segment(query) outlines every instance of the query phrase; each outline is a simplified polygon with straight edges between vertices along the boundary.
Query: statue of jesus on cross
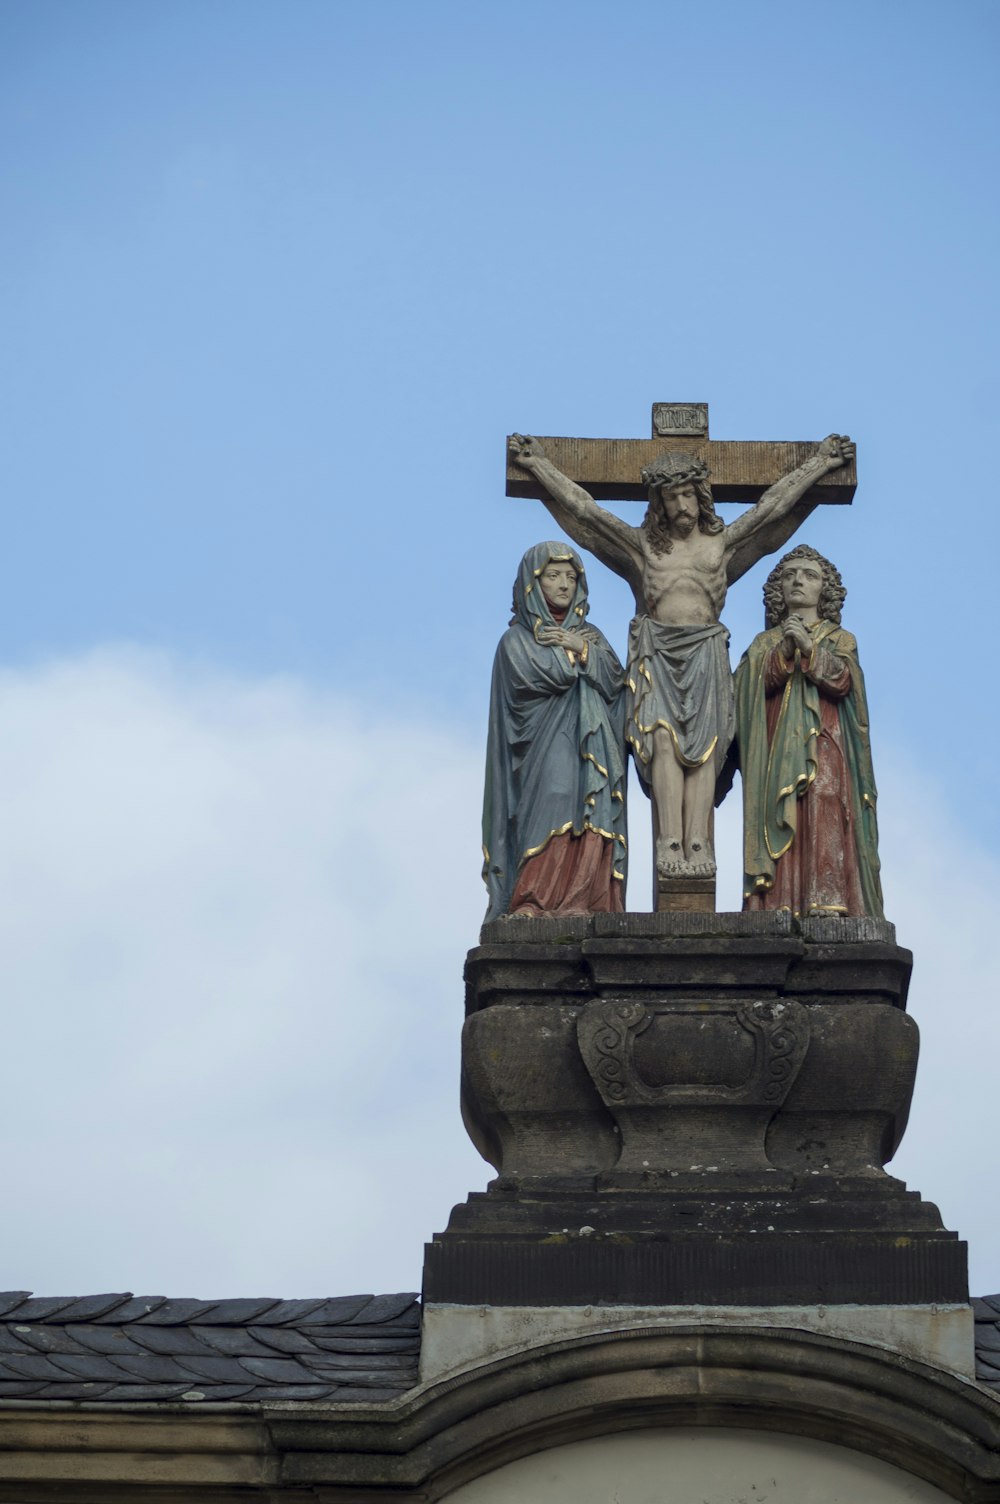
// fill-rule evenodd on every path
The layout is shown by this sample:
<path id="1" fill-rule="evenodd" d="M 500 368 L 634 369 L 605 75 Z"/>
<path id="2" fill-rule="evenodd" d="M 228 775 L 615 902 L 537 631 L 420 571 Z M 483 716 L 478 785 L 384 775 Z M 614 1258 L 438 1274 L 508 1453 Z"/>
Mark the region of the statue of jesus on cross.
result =
<path id="1" fill-rule="evenodd" d="M 515 434 L 509 440 L 510 460 L 541 484 L 540 498 L 569 537 L 627 580 L 634 592 L 637 613 L 631 625 L 627 670 L 628 706 L 626 732 L 642 782 L 653 803 L 657 878 L 715 878 L 710 822 L 717 778 L 734 734 L 733 696 L 727 633 L 719 618 L 729 586 L 761 558 L 781 545 L 802 519 L 801 498 L 828 473 L 852 464 L 855 446 L 836 433 L 823 440 L 800 464 L 764 490 L 758 502 L 727 525 L 716 515 L 706 462 L 697 455 L 670 448 L 641 470 L 649 501 L 643 524 L 634 528 L 597 504 L 590 493 L 555 466 L 539 440 Z"/>

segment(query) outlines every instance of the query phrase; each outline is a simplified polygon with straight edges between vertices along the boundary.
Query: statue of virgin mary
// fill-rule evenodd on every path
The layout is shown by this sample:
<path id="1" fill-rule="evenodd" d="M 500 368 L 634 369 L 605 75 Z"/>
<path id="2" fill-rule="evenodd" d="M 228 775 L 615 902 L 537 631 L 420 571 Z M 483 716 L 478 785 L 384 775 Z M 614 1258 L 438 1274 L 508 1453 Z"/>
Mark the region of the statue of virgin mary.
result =
<path id="1" fill-rule="evenodd" d="M 514 587 L 512 620 L 497 649 L 493 671 L 483 821 L 484 877 L 489 893 L 488 921 L 508 914 L 522 916 L 624 912 L 627 842 L 626 838 L 623 667 L 601 631 L 586 622 L 589 595 L 581 556 L 564 544 L 544 541 L 524 554 Z"/>

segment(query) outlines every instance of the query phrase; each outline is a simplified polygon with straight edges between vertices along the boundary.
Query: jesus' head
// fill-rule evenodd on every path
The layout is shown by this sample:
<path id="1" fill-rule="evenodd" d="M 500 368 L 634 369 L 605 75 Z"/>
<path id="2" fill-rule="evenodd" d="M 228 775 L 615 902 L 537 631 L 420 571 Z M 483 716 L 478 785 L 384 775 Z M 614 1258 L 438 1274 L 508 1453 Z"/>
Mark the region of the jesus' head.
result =
<path id="1" fill-rule="evenodd" d="M 704 533 L 718 533 L 724 525 L 716 514 L 708 478 L 708 466 L 701 460 L 687 454 L 672 451 L 662 454 L 641 472 L 643 483 L 648 487 L 648 506 L 643 525 L 654 551 L 662 553 L 669 552 L 675 540 L 689 537 L 696 527 Z"/>

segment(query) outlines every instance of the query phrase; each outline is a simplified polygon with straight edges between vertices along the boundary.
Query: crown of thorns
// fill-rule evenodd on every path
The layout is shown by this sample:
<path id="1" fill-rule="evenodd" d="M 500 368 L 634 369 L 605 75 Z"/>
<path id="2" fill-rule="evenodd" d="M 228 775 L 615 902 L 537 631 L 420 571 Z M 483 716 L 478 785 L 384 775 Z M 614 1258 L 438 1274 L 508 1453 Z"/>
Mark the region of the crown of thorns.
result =
<path id="1" fill-rule="evenodd" d="M 641 470 L 641 480 L 646 487 L 665 486 L 670 489 L 686 484 L 706 481 L 709 474 L 708 465 L 703 461 L 691 455 L 675 452 L 660 454 L 650 465 Z"/>

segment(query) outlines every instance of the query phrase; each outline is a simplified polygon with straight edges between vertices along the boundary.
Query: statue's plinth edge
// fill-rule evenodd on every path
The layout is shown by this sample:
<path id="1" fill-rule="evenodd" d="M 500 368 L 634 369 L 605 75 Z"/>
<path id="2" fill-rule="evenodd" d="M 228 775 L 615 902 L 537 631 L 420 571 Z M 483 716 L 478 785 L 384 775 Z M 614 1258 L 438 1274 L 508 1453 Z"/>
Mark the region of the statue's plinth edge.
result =
<path id="1" fill-rule="evenodd" d="M 521 1004 L 557 999 L 567 1004 L 625 995 L 665 998 L 682 992 L 731 997 L 788 997 L 804 1003 L 879 1002 L 905 1009 L 913 954 L 896 943 L 895 927 L 887 921 L 865 917 L 797 919 L 789 913 L 671 913 L 607 914 L 559 918 L 506 918 L 483 925 L 479 944 L 468 953 L 465 970 L 467 1015 L 498 1003 Z"/>
<path id="2" fill-rule="evenodd" d="M 797 917 L 786 911 L 768 912 L 634 912 L 580 916 L 527 917 L 507 916 L 482 925 L 479 945 L 570 943 L 594 938 L 619 939 L 743 938 L 748 939 L 798 938 L 808 943 L 829 945 L 867 943 L 896 944 L 895 926 L 889 921 L 863 916 Z"/>

